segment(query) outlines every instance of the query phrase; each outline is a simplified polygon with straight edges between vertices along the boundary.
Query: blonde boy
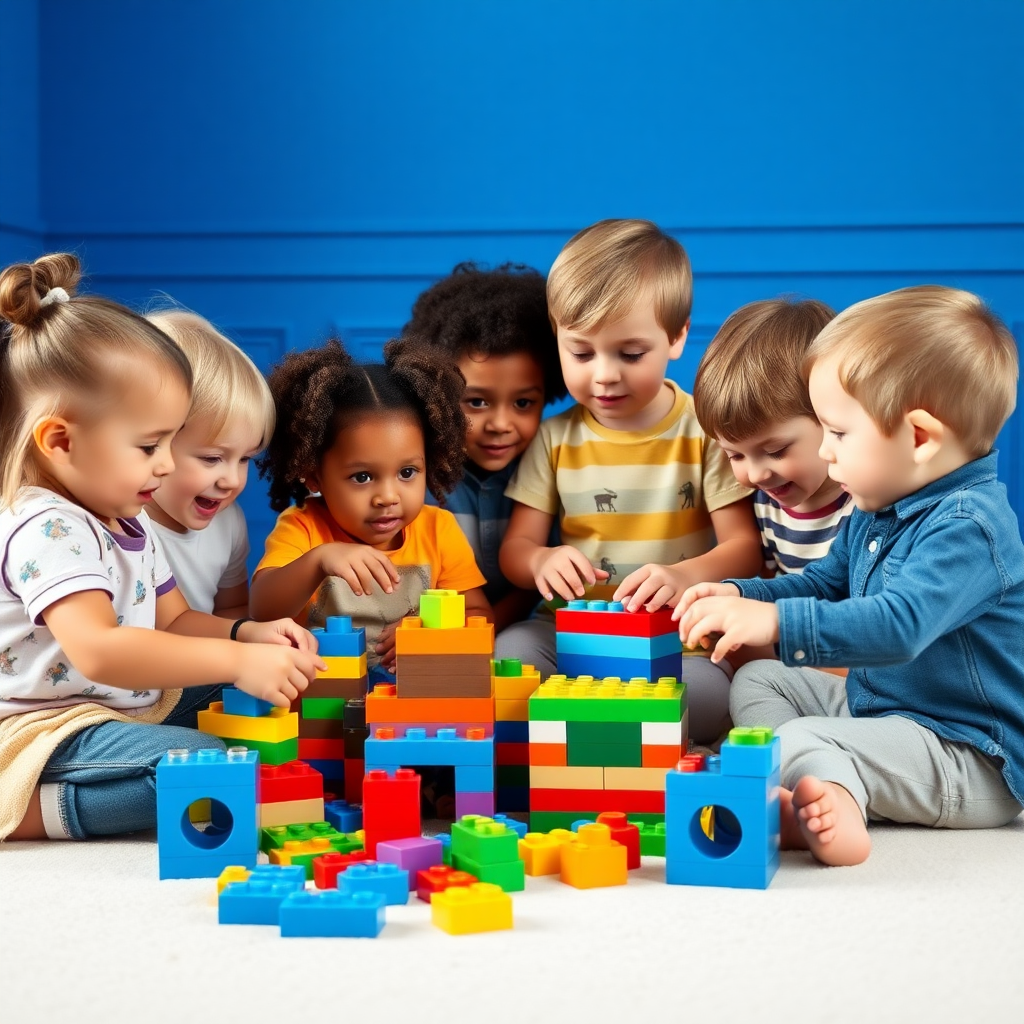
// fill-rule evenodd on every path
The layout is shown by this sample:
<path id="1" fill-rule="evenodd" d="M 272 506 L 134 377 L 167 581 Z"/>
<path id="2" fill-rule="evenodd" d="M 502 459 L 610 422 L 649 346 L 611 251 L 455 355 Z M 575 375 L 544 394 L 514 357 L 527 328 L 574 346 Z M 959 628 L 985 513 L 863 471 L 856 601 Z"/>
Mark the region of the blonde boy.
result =
<path id="1" fill-rule="evenodd" d="M 688 591 L 675 610 L 689 643 L 719 632 L 715 660 L 741 644 L 776 643 L 782 662 L 754 661 L 737 671 L 730 702 L 736 724 L 768 724 L 782 736 L 783 846 L 808 849 L 825 864 L 856 864 L 870 854 L 867 819 L 960 828 L 1001 826 L 1017 816 L 1024 801 L 1024 547 L 1004 486 L 997 481 L 994 438 L 1014 408 L 1018 373 L 1017 349 L 1008 330 L 975 295 L 943 287 L 917 287 L 866 300 L 841 313 L 819 336 L 806 356 L 812 405 L 825 430 L 821 451 L 832 476 L 858 506 L 827 554 L 801 574 L 700 585 Z M 811 668 L 851 665 L 846 680 Z"/>
<path id="2" fill-rule="evenodd" d="M 249 547 L 245 518 L 235 500 L 246 485 L 250 461 L 269 442 L 275 423 L 274 402 L 265 379 L 246 354 L 200 316 L 182 309 L 155 312 L 147 318 L 180 346 L 192 366 L 194 383 L 188 419 L 173 441 L 174 470 L 163 481 L 146 510 L 160 538 L 179 587 L 191 608 L 235 620 L 248 615 L 248 578 L 246 561 Z"/>
<path id="3" fill-rule="evenodd" d="M 716 439 L 728 458 L 739 483 L 756 489 L 753 508 L 761 536 L 766 574 L 802 572 L 805 566 L 823 556 L 854 506 L 850 498 L 828 475 L 828 465 L 819 454 L 823 430 L 814 413 L 801 367 L 807 350 L 819 333 L 835 316 L 834 311 L 820 301 L 776 299 L 750 303 L 733 313 L 722 326 L 702 357 L 695 379 L 693 397 L 697 417 L 705 432 Z"/>
<path id="4" fill-rule="evenodd" d="M 548 302 L 566 386 L 577 406 L 542 423 L 506 492 L 516 502 L 500 555 L 502 570 L 517 586 L 535 586 L 547 602 L 589 595 L 627 600 L 629 608 L 671 606 L 692 583 L 759 569 L 760 545 L 749 498 L 750 490 L 735 480 L 719 447 L 700 430 L 690 397 L 665 377 L 667 363 L 681 355 L 689 326 L 692 286 L 689 261 L 683 247 L 648 221 L 610 220 L 593 225 L 568 241 L 548 276 Z M 691 735 L 700 742 L 715 739 L 727 722 L 729 673 L 701 658 L 687 658 Z M 548 613 L 506 630 L 501 653 L 535 663 L 545 675 L 555 671 L 554 624 Z M 549 531 L 557 515 L 562 545 L 548 547 Z"/>

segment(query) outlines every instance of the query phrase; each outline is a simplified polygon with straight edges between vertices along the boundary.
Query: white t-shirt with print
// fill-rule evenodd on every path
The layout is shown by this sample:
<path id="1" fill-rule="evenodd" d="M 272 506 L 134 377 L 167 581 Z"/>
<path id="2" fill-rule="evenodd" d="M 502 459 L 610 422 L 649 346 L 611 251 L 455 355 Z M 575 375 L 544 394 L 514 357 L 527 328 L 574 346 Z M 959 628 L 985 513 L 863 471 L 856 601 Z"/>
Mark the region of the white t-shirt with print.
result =
<path id="1" fill-rule="evenodd" d="M 12 507 L 0 511 L 0 718 L 26 711 L 90 702 L 121 710 L 153 705 L 160 691 L 123 689 L 92 682 L 75 668 L 43 621 L 42 613 L 60 598 L 84 591 L 101 590 L 111 597 L 118 624 L 153 629 L 156 621 L 156 598 L 174 587 L 176 583 L 156 538 L 136 519 L 118 520 L 123 533 L 113 532 L 89 512 L 47 489 L 35 487 L 25 489 Z M 145 666 L 140 666 L 140 687 L 145 686 Z"/>
<path id="2" fill-rule="evenodd" d="M 236 502 L 219 512 L 205 529 L 181 533 L 170 529 L 143 514 L 139 517 L 145 529 L 156 534 L 161 543 L 179 588 L 191 609 L 207 613 L 213 612 L 217 591 L 246 582 L 248 577 L 246 561 L 249 553 L 249 544 L 244 514 Z"/>

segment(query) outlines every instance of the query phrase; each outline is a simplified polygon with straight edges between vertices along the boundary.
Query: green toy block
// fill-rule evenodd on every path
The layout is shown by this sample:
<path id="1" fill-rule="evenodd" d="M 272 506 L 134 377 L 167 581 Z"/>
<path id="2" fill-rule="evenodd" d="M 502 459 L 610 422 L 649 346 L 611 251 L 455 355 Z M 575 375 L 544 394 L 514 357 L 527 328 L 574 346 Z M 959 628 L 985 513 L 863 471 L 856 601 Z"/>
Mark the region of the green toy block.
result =
<path id="1" fill-rule="evenodd" d="M 673 680 L 651 683 L 644 680 L 569 680 L 562 676 L 551 676 L 529 699 L 528 710 L 529 720 L 626 723 L 680 721 L 686 705 L 686 685 Z"/>
<path id="2" fill-rule="evenodd" d="M 566 761 L 569 766 L 628 767 L 642 767 L 642 749 L 639 742 L 635 745 L 591 743 L 573 743 L 569 741 L 566 748 Z"/>
<path id="3" fill-rule="evenodd" d="M 653 824 L 633 820 L 629 818 L 629 823 L 637 825 L 639 830 L 640 850 L 642 856 L 666 857 L 666 834 L 664 821 Z"/>
<path id="4" fill-rule="evenodd" d="M 529 765 L 497 765 L 495 771 L 496 787 L 505 788 L 530 788 Z"/>
<path id="5" fill-rule="evenodd" d="M 518 837 L 515 831 L 491 818 L 478 815 L 465 815 L 458 821 L 453 823 L 451 830 L 453 864 L 461 857 L 467 857 L 480 864 L 493 864 L 518 860 Z M 479 880 L 486 881 L 478 875 Z"/>
<path id="6" fill-rule="evenodd" d="M 774 734 L 772 729 L 768 727 L 735 727 L 729 731 L 728 741 L 736 745 L 753 746 L 763 746 L 771 744 Z"/>
<path id="7" fill-rule="evenodd" d="M 340 720 L 344 718 L 345 699 L 330 697 L 313 697 L 309 698 L 303 697 L 301 701 L 301 715 L 304 719 L 327 720 Z"/>
<path id="8" fill-rule="evenodd" d="M 258 753 L 261 765 L 281 765 L 298 759 L 298 737 L 293 738 L 276 743 L 265 741 L 249 739 L 242 741 L 235 739 L 220 737 L 229 747 L 241 745 Z"/>
<path id="9" fill-rule="evenodd" d="M 556 828 L 571 829 L 572 824 L 577 821 L 584 820 L 595 821 L 597 816 L 596 812 L 547 812 L 529 811 L 529 818 L 530 832 L 549 832 Z M 651 824 L 662 823 L 665 815 L 657 813 L 630 813 L 628 817 L 629 822 L 636 824 L 642 823 Z"/>
<path id="10" fill-rule="evenodd" d="M 345 853 L 363 847 L 362 841 L 354 833 L 348 834 L 338 832 L 328 821 L 269 827 L 260 830 L 260 848 L 264 853 L 274 848 L 282 848 L 286 842 L 293 841 L 303 842 L 313 839 L 326 837 L 337 852 Z"/>
<path id="11" fill-rule="evenodd" d="M 453 852 L 452 865 L 455 869 L 467 872 L 475 876 L 479 881 L 499 885 L 506 893 L 525 890 L 525 866 L 522 860 L 518 859 L 518 837 L 516 843 L 516 859 L 494 863 L 482 863 L 470 857 Z"/>
<path id="12" fill-rule="evenodd" d="M 466 626 L 465 596 L 453 590 L 426 590 L 420 595 L 419 614 L 425 629 L 453 629 Z"/>
<path id="13" fill-rule="evenodd" d="M 500 659 L 493 662 L 492 674 L 497 677 L 522 677 L 522 662 L 518 659 Z"/>
<path id="14" fill-rule="evenodd" d="M 641 722 L 605 721 L 594 722 L 586 721 L 566 721 L 566 741 L 570 748 L 574 743 L 587 744 L 601 744 L 635 746 L 639 752 L 642 743 Z"/>

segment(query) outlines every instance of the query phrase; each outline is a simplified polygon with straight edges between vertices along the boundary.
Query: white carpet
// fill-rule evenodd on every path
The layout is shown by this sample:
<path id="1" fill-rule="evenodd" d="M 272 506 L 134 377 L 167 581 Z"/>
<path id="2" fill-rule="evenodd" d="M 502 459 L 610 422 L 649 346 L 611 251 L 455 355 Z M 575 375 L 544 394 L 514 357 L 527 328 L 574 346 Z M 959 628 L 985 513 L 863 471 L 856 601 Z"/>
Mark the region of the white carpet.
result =
<path id="1" fill-rule="evenodd" d="M 767 892 L 665 886 L 661 860 L 647 858 L 626 887 L 578 892 L 551 878 L 527 879 L 527 891 L 514 895 L 514 931 L 452 938 L 431 926 L 429 908 L 414 897 L 407 907 L 387 908 L 388 923 L 378 940 L 281 939 L 275 928 L 217 926 L 214 880 L 158 881 L 154 837 L 84 843 L 6 844 L 0 848 L 0 1019 L 109 1024 L 113 1021 L 310 1024 L 314 1021 L 479 1024 L 517 1020 L 548 1024 L 557 1020 L 657 1024 L 695 1019 L 763 1024 L 802 1021 L 860 1024 L 1024 1019 L 1024 817 L 1002 830 L 959 832 L 893 827 L 873 828 L 874 850 L 866 866 L 822 869 L 804 855 L 788 854 Z"/>

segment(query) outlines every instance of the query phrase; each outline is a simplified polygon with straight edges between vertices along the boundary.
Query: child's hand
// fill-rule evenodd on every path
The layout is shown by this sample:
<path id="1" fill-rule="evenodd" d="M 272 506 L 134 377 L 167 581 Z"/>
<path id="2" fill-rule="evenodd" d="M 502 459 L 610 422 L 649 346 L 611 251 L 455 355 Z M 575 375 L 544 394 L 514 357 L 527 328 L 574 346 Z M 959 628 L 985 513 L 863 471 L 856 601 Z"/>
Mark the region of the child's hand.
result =
<path id="1" fill-rule="evenodd" d="M 314 653 L 279 644 L 243 644 L 238 646 L 237 669 L 233 684 L 248 694 L 282 707 L 288 707 L 307 687 L 318 671 L 326 671 L 326 663 Z"/>
<path id="2" fill-rule="evenodd" d="M 267 622 L 250 621 L 242 624 L 236 634 L 236 640 L 247 643 L 255 643 L 285 645 L 304 651 L 315 653 L 317 649 L 317 642 L 311 633 L 288 617 Z"/>
<path id="3" fill-rule="evenodd" d="M 674 606 L 693 581 L 683 568 L 653 564 L 647 564 L 629 574 L 620 584 L 613 596 L 613 601 L 623 601 L 627 611 L 634 612 L 645 606 L 652 612 L 666 606 Z"/>
<path id="4" fill-rule="evenodd" d="M 394 586 L 400 582 L 399 573 L 386 554 L 366 545 L 335 542 L 320 546 L 320 565 L 325 575 L 340 577 L 348 583 L 355 596 L 362 596 L 371 590 L 373 581 L 377 582 L 385 593 L 392 593 Z"/>
<path id="5" fill-rule="evenodd" d="M 538 591 L 545 600 L 552 601 L 555 593 L 568 601 L 585 596 L 585 587 L 608 578 L 609 573 L 604 570 L 594 568 L 590 562 L 580 551 L 569 545 L 562 545 L 548 550 L 534 571 L 534 582 Z"/>
<path id="6" fill-rule="evenodd" d="M 376 652 L 379 656 L 382 667 L 390 673 L 395 674 L 396 658 L 396 642 L 395 635 L 399 623 L 395 622 L 384 627 L 379 635 L 376 645 Z"/>
<path id="7" fill-rule="evenodd" d="M 672 616 L 673 621 L 679 621 L 693 603 L 699 599 L 706 597 L 726 596 L 733 597 L 741 595 L 739 589 L 735 584 L 707 582 L 701 582 L 685 590 L 675 607 Z"/>
<path id="8" fill-rule="evenodd" d="M 705 638 L 712 634 L 722 634 L 715 645 L 710 661 L 716 663 L 733 651 L 744 645 L 764 645 L 773 643 L 778 639 L 779 631 L 778 613 L 775 604 L 730 596 L 709 596 L 696 599 L 680 619 L 680 636 L 685 644 L 691 647 L 699 643 L 706 648 L 711 645 Z"/>

